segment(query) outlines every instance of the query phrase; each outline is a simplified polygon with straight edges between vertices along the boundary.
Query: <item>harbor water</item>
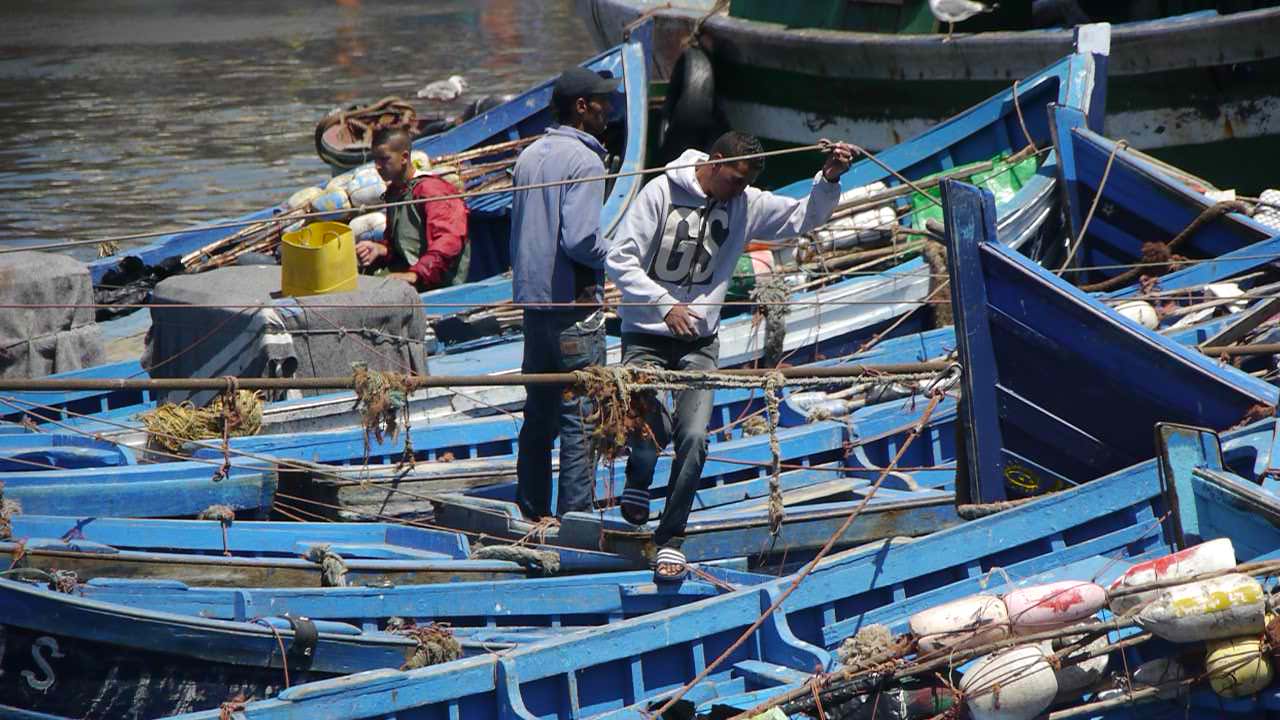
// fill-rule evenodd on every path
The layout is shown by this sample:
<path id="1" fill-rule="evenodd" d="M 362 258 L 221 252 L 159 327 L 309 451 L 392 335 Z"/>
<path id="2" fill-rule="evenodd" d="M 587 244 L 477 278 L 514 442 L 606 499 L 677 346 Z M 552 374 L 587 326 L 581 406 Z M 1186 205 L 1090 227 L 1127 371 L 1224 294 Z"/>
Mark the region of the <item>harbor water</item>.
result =
<path id="1" fill-rule="evenodd" d="M 278 201 L 331 172 L 316 156 L 313 141 L 314 124 L 329 110 L 399 94 L 422 113 L 457 110 L 480 95 L 516 92 L 596 53 L 569 0 L 404 0 L 315 2 L 311 0 L 229 3 L 212 0 L 111 0 L 89 3 L 54 0 L 4 4 L 0 55 L 0 244 L 40 244 L 182 228 L 219 218 L 231 218 Z M 470 83 L 469 91 L 451 104 L 416 98 L 419 87 L 457 73 Z M 74 251 L 83 259 L 97 254 L 92 244 Z"/>

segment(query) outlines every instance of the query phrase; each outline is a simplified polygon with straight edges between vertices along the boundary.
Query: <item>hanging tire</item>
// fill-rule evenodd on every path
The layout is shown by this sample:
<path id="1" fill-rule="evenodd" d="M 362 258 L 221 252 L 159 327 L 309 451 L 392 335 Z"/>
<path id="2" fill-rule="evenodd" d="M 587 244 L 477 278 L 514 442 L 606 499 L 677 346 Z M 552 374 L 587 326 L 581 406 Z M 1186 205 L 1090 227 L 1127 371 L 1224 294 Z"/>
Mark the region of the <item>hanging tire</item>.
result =
<path id="1" fill-rule="evenodd" d="M 705 135 L 716 126 L 714 71 L 710 58 L 701 48 L 692 47 L 685 50 L 678 59 L 673 69 L 661 113 L 659 128 L 659 144 L 665 148 L 672 142 L 686 142 L 691 138 L 697 138 Z"/>

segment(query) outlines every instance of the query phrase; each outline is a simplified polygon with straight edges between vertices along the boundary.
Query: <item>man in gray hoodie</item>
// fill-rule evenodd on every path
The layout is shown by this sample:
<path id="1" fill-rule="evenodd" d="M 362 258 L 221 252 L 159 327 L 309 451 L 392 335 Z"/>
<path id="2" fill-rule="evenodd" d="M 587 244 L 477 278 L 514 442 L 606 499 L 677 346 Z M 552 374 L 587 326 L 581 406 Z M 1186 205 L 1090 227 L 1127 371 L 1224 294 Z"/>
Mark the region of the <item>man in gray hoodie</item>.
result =
<path id="1" fill-rule="evenodd" d="M 608 247 L 599 227 L 605 191 L 604 180 L 585 180 L 606 174 L 602 160 L 605 150 L 597 138 L 604 133 L 619 79 L 605 78 L 582 67 L 565 69 L 553 87 L 552 102 L 559 123 L 521 153 L 515 166 L 513 182 L 516 188 L 560 181 L 578 181 L 534 190 L 516 191 L 513 198 L 511 244 L 514 302 L 524 307 L 524 373 L 566 372 L 605 363 L 604 320 L 602 310 L 603 264 Z M 551 515 L 551 449 L 556 436 L 560 435 L 560 465 L 556 515 L 590 508 L 595 478 L 586 417 L 590 412 L 581 398 L 554 386 L 526 386 L 525 418 L 518 437 L 517 502 L 531 520 Z"/>
<path id="2" fill-rule="evenodd" d="M 736 264 L 750 239 L 782 239 L 802 235 L 827 221 L 840 198 L 839 180 L 852 161 L 852 147 L 835 143 L 807 198 L 786 198 L 750 186 L 764 166 L 761 158 L 687 167 L 709 159 L 705 153 L 688 149 L 665 173 L 646 185 L 628 210 L 607 257 L 606 272 L 621 292 L 623 362 L 630 365 L 651 365 L 674 370 L 716 370 L 719 358 L 718 327 L 721 306 Z M 707 453 L 707 428 L 713 407 L 711 390 L 684 390 L 676 393 L 674 419 L 663 402 L 653 402 L 646 418 L 652 434 L 628 439 L 630 451 L 621 506 L 624 518 L 636 525 L 648 521 L 649 491 L 659 452 L 673 439 L 675 447 L 667 501 L 653 539 L 658 548 L 655 577 L 660 580 L 681 580 L 687 569 L 680 547 Z M 732 131 L 721 136 L 712 147 L 710 160 L 757 154 L 763 149 L 755 137 Z"/>

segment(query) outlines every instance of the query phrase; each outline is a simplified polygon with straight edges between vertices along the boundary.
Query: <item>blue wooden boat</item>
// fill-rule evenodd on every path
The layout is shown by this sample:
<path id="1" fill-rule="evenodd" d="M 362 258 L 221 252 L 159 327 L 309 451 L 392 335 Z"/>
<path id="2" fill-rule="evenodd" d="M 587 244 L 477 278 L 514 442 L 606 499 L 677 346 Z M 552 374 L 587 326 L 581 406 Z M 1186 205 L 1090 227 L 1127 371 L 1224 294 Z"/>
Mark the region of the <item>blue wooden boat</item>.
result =
<path id="1" fill-rule="evenodd" d="M 542 83 L 448 131 L 415 141 L 413 147 L 434 158 L 539 135 L 553 122 L 550 101 L 553 79 Z M 638 37 L 606 51 L 583 63 L 586 68 L 624 79 L 611 121 L 618 129 L 615 152 L 620 171 L 633 171 L 644 167 L 648 109 L 647 48 Z M 146 245 L 131 249 L 124 258 L 108 257 L 89 263 L 94 287 L 106 285 L 121 286 L 146 277 L 158 267 L 236 233 L 239 228 L 198 228 L 161 237 Z M 473 251 L 469 279 L 480 280 L 509 269 L 508 253 L 510 193 L 474 197 L 469 200 L 469 239 Z M 641 184 L 641 176 L 619 178 L 612 187 L 601 215 L 602 229 L 609 232 L 619 221 Z M 268 219 L 285 212 L 285 205 L 274 205 L 236 219 L 245 222 Z M 515 151 L 506 149 L 472 159 L 471 163 L 477 167 L 512 157 Z M 483 186 L 496 178 L 493 172 L 471 180 L 472 187 Z M 144 287 L 131 295 L 130 303 L 147 297 L 150 287 Z"/>
<path id="2" fill-rule="evenodd" d="M 1089 54 L 1074 54 L 1021 81 L 1015 90 L 1004 91 L 914 138 L 878 154 L 878 160 L 905 177 L 919 180 L 937 173 L 1015 153 L 1029 140 L 1044 149 L 1052 143 L 1045 106 L 1051 102 L 1078 109 L 1096 118 L 1105 99 L 1105 65 Z M 795 306 L 789 314 L 786 353 L 827 342 L 818 352 L 831 356 L 885 329 L 895 318 L 918 308 L 930 285 L 923 261 L 914 259 L 877 276 L 855 278 L 791 299 L 813 303 Z M 1056 154 L 1044 152 L 1037 171 L 1001 204 L 1001 229 L 1011 246 L 1035 248 L 1056 233 Z M 30 402 L 44 406 L 41 415 L 57 414 L 47 408 L 66 408 L 82 414 L 110 411 L 115 419 L 147 408 L 150 397 L 113 391 L 98 393 L 27 393 L 7 402 L 0 399 L 0 420 L 19 420 Z M 322 419 L 349 409 L 349 393 L 317 398 L 279 410 L 282 416 L 292 418 L 279 424 L 280 432 L 355 424 L 345 417 L 333 421 Z M 758 358 L 764 330 L 747 322 L 733 326 L 730 320 L 722 328 L 722 355 L 727 364 Z M 448 365 L 459 373 L 513 371 L 519 364 L 521 345 L 505 344 L 474 357 L 472 366 Z M 902 183 L 877 163 L 863 159 L 841 179 L 845 192 L 883 181 L 890 191 Z M 89 378 L 139 374 L 137 364 L 123 363 L 107 368 L 80 371 Z M 459 310 L 444 290 L 423 296 L 428 311 Z M 494 280 L 485 286 L 483 303 L 510 298 L 510 285 Z M 523 395 L 517 390 L 514 398 L 485 396 L 488 404 L 520 406 Z M 919 330 L 926 320 L 919 313 L 896 329 L 901 333 Z M 782 193 L 807 194 L 808 182 L 783 188 Z M 899 197 L 891 202 L 899 209 L 911 204 L 910 197 Z M 808 349 L 791 359 L 792 363 L 814 358 Z M 328 425 L 304 428 L 310 417 Z M 498 351 L 508 360 L 499 366 L 494 364 Z M 270 407 L 265 416 L 266 425 L 274 423 Z M 94 433 L 118 428 L 92 426 Z M 450 132 L 455 133 L 476 123 L 478 119 Z"/>
<path id="3" fill-rule="evenodd" d="M 20 467 L 0 474 L 5 499 L 17 501 L 25 512 L 41 514 L 63 514 L 77 512 L 101 516 L 192 517 L 213 505 L 223 505 L 246 517 L 265 518 L 271 507 L 276 488 L 276 474 L 271 463 L 243 459 L 231 465 L 224 477 L 215 475 L 222 463 L 218 461 L 187 461 L 159 464 L 129 464 L 53 470 L 17 462 Z"/>
<path id="4" fill-rule="evenodd" d="M 418 583 L 443 583 L 467 580 L 496 580 L 544 573 L 543 566 L 490 559 L 472 559 L 472 548 L 467 538 L 457 533 L 427 528 L 371 523 L 241 522 L 114 519 L 90 516 L 49 516 L 22 514 L 11 518 L 9 536 L 0 540 L 0 561 L 21 568 L 73 571 L 81 581 L 99 577 L 160 578 L 213 586 L 244 586 L 315 587 L 347 584 L 385 586 Z M 340 563 L 326 570 L 325 561 Z"/>
<path id="5" fill-rule="evenodd" d="M 1202 540 L 1230 538 L 1239 561 L 1273 559 L 1280 544 L 1280 503 L 1257 490 L 1253 479 L 1232 474 L 1219 464 L 1211 433 L 1167 434 L 1162 461 L 1153 459 L 1056 494 L 909 542 L 885 542 L 865 554 L 821 563 L 763 624 L 685 697 L 697 704 L 728 703 L 741 709 L 809 679 L 814 669 L 834 669 L 834 650 L 861 627 L 878 622 L 900 632 L 910 613 L 980 591 L 996 566 L 1020 584 L 1062 579 L 1110 580 L 1132 564 L 1167 554 Z M 779 598 L 790 577 L 686 606 L 515 649 L 499 658 L 473 658 L 412 672 L 378 671 L 296 687 L 245 708 L 243 717 L 256 719 L 309 717 L 321 720 L 406 717 L 635 718 L 705 670 Z M 1228 702 L 1196 689 L 1187 702 L 1149 705 L 1142 710 L 1145 717 L 1273 717 L 1271 694 Z M 1177 649 L 1152 643 L 1123 650 L 1130 665 Z M 211 720 L 215 712 L 183 716 Z M 1095 717 L 1129 717 L 1121 710 Z"/>
<path id="6" fill-rule="evenodd" d="M 268 615 L 237 622 L 177 614 L 162 610 L 141 610 L 79 597 L 25 583 L 0 578 L 0 602 L 5 650 L 0 667 L 7 679 L 0 686 L 0 704 L 17 710 L 0 710 L 7 717 L 145 718 L 216 707 L 237 696 L 269 696 L 298 683 L 381 668 L 399 668 L 408 664 L 420 647 L 419 641 L 406 632 L 367 631 L 345 622 Z M 509 642 L 456 638 L 462 656 L 482 656 L 514 646 Z"/>
<path id="7" fill-rule="evenodd" d="M 425 624 L 432 622 L 447 623 L 453 628 L 524 634 L 536 629 L 551 632 L 586 628 L 646 615 L 725 594 L 738 588 L 773 581 L 775 576 L 740 571 L 708 563 L 699 568 L 707 576 L 676 585 L 655 585 L 650 570 L 487 582 L 457 582 L 449 584 L 320 588 L 243 587 L 237 588 L 195 587 L 179 581 L 99 578 L 80 584 L 75 591 L 81 596 L 144 610 L 156 610 L 224 620 L 248 621 L 259 615 L 289 615 L 351 623 L 367 631 L 385 629 L 393 617 Z"/>
<path id="8" fill-rule="evenodd" d="M 1150 427 L 1159 422 L 1183 422 L 1224 430 L 1250 420 L 1258 405 L 1274 407 L 1278 390 L 1266 382 L 1225 367 L 1201 353 L 1134 324 L 1060 278 L 994 243 L 994 208 L 988 195 L 957 183 L 943 183 L 948 204 L 949 264 L 966 403 L 960 413 L 965 439 L 967 487 L 976 502 L 994 502 L 1100 476 L 1154 454 Z M 1182 208 L 1157 195 L 1134 193 L 1128 196 L 1135 207 L 1147 208 L 1149 221 L 1180 229 L 1196 217 L 1195 204 Z M 1202 227 L 1190 239 L 1196 247 L 1229 246 L 1242 235 L 1258 231 L 1246 217 Z M 1115 161 L 1111 180 L 1121 187 L 1140 166 Z M 1259 258 L 1274 257 L 1275 249 L 1250 247 L 1247 251 Z M 1112 233 L 1113 243 L 1134 237 Z M 1046 438 L 1053 438 L 1052 450 L 1046 450 Z M 1110 218 L 1123 217 L 1118 208 Z"/>

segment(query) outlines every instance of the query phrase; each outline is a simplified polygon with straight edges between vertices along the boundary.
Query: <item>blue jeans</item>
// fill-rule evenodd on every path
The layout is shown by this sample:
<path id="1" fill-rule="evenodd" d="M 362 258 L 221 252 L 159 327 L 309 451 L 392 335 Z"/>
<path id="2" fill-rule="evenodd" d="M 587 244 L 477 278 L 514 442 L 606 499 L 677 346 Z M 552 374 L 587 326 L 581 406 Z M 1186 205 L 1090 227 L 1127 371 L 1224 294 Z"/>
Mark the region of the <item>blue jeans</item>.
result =
<path id="1" fill-rule="evenodd" d="M 654 543 L 660 547 L 679 547 L 683 541 L 687 522 L 699 485 L 708 450 L 707 432 L 713 409 L 713 390 L 687 389 L 676 392 L 674 418 L 662 399 L 650 404 L 645 419 L 654 437 L 629 437 L 630 452 L 626 469 L 626 488 L 649 490 L 659 455 L 669 442 L 674 441 L 674 455 L 668 487 L 668 498 L 653 537 Z M 717 336 L 687 340 L 644 333 L 623 333 L 623 363 L 627 365 L 650 365 L 672 370 L 712 371 L 718 368 L 719 344 Z"/>
<path id="2" fill-rule="evenodd" d="M 552 466 L 551 451 L 558 434 L 560 440 L 558 493 L 556 515 L 591 509 L 595 483 L 595 460 L 588 441 L 592 430 L 585 418 L 594 410 L 590 402 L 561 386 L 526 386 L 524 421 L 518 437 L 517 502 L 526 517 L 537 519 L 551 515 Z M 602 316 L 592 317 L 592 309 L 524 310 L 524 350 L 522 372 L 529 374 L 567 372 L 606 363 L 605 331 Z"/>

